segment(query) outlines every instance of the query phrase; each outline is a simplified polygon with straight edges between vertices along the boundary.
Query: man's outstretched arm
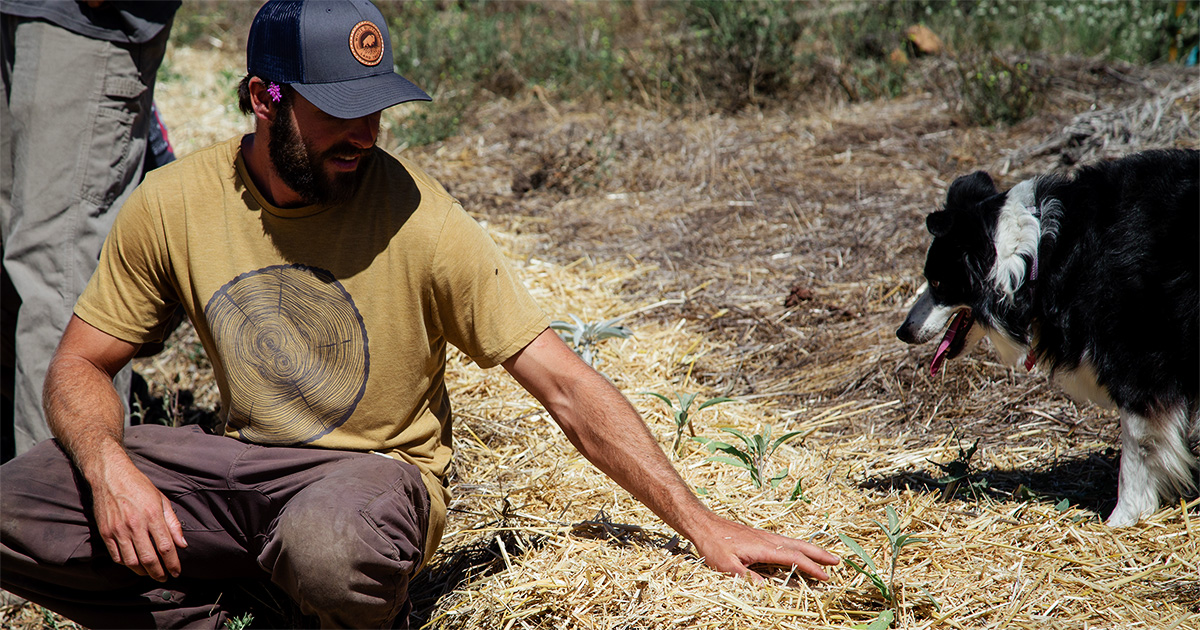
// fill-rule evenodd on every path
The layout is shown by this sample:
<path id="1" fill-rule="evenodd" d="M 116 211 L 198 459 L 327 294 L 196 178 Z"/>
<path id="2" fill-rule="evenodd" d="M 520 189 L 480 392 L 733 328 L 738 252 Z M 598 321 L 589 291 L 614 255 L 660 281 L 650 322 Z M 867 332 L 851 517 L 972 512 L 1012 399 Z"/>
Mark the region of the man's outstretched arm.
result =
<path id="1" fill-rule="evenodd" d="M 181 527 L 167 498 L 136 468 L 124 449 L 124 408 L 111 379 L 134 355 L 139 346 L 112 337 L 73 315 L 48 369 L 43 396 L 48 425 L 59 443 L 71 458 L 91 489 L 97 528 L 113 560 L 140 574 L 164 581 L 167 575 L 179 576 L 180 568 L 176 547 L 186 547 Z"/>
<path id="2" fill-rule="evenodd" d="M 762 579 L 748 567 L 755 564 L 794 566 L 801 572 L 818 579 L 829 579 L 821 565 L 836 565 L 840 559 L 820 547 L 724 519 L 704 507 L 679 476 L 629 401 L 607 380 L 584 362 L 549 328 L 502 366 L 545 407 L 573 444 L 589 460 L 682 535 L 691 540 L 710 567 L 732 574 Z"/>

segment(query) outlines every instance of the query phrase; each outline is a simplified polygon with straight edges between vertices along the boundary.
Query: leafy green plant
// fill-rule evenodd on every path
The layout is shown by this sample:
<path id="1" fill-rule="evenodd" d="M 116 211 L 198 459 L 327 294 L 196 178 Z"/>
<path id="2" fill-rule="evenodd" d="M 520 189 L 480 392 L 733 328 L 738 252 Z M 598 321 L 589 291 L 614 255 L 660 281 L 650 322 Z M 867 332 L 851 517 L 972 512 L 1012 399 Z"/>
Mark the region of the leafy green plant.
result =
<path id="1" fill-rule="evenodd" d="M 929 27 L 959 59 L 1002 51 L 1091 56 L 1142 63 L 1171 59 L 1191 49 L 1197 37 L 1200 2 L 1186 1 L 1179 15 L 1164 3 L 1129 0 L 947 0 L 818 3 L 789 0 L 678 0 L 572 3 L 567 11 L 561 3 L 412 0 L 377 3 L 390 26 L 396 70 L 432 94 L 435 104 L 397 109 L 414 115 L 386 116 L 390 135 L 403 145 L 413 146 L 445 138 L 474 122 L 479 106 L 499 98 L 515 98 L 536 88 L 551 101 L 632 100 L 648 104 L 736 110 L 746 105 L 765 106 L 841 86 L 852 100 L 900 94 L 907 83 L 924 80 L 926 74 L 887 65 L 888 52 L 905 45 L 904 29 L 919 23 Z M 175 46 L 236 47 L 260 4 L 229 0 L 184 3 L 177 12 L 170 36 Z M 982 98 L 1005 100 L 1000 74 L 989 87 L 991 72 L 977 75 L 977 64 L 967 63 Z M 168 58 L 159 72 L 165 83 L 179 76 Z M 1012 98 L 1022 99 L 1019 80 Z"/>
<path id="2" fill-rule="evenodd" d="M 588 364 L 594 366 L 598 364 L 598 343 L 610 338 L 628 338 L 633 334 L 630 329 L 617 323 L 621 318 L 616 318 L 600 321 L 585 322 L 573 314 L 569 314 L 574 323 L 560 320 L 551 321 L 550 327 L 559 333 L 563 340 L 572 346 L 577 354 Z"/>
<path id="3" fill-rule="evenodd" d="M 896 98 L 902 94 L 907 80 L 905 65 L 891 62 L 866 59 L 858 61 L 847 68 L 839 81 L 850 100 L 854 101 L 878 98 Z"/>
<path id="4" fill-rule="evenodd" d="M 246 630 L 250 625 L 254 618 L 254 616 L 250 613 L 246 613 L 236 617 L 232 617 L 226 621 L 225 630 Z"/>
<path id="5" fill-rule="evenodd" d="M 861 560 L 861 564 L 850 557 L 845 558 L 846 563 L 854 570 L 868 578 L 879 592 L 889 607 L 883 611 L 870 623 L 860 628 L 871 630 L 880 630 L 889 627 L 894 619 L 898 601 L 895 583 L 895 572 L 901 550 L 908 545 L 926 541 L 901 532 L 899 518 L 892 506 L 886 506 L 887 525 L 871 519 L 884 533 L 890 546 L 890 566 L 887 580 L 885 581 L 873 559 L 858 543 L 844 534 L 838 533 L 839 539 Z"/>
<path id="6" fill-rule="evenodd" d="M 860 559 L 861 564 L 848 556 L 843 559 L 855 571 L 865 576 L 876 588 L 887 603 L 892 603 L 892 594 L 888 583 L 880 576 L 879 571 L 874 561 L 861 545 L 844 534 L 838 533 L 839 539 Z"/>
<path id="7" fill-rule="evenodd" d="M 693 403 L 699 394 L 695 393 L 686 394 L 675 392 L 678 405 L 666 396 L 655 392 L 646 391 L 639 393 L 653 396 L 666 403 L 671 410 L 673 420 L 676 426 L 676 430 L 671 450 L 676 456 L 681 455 L 682 445 L 682 435 L 685 428 L 689 430 L 694 438 L 696 433 L 691 422 L 690 409 Z M 727 397 L 714 397 L 701 402 L 697 408 L 697 411 L 722 403 L 735 400 Z"/>
<path id="8" fill-rule="evenodd" d="M 978 499 L 988 488 L 988 481 L 983 477 L 976 478 L 976 471 L 972 468 L 971 460 L 978 448 L 979 440 L 978 438 L 972 446 L 965 450 L 959 445 L 958 459 L 944 464 L 930 461 L 946 474 L 935 481 L 943 487 L 942 500 L 952 499 L 963 481 L 967 482 L 966 488 L 970 492 L 972 497 Z"/>
<path id="9" fill-rule="evenodd" d="M 714 452 L 720 451 L 726 455 L 713 455 L 707 459 L 711 461 L 727 463 L 748 470 L 755 488 L 761 488 L 766 475 L 769 462 L 775 451 L 784 443 L 802 433 L 801 431 L 792 431 L 772 440 L 772 429 L 770 425 L 766 425 L 759 434 L 748 436 L 736 429 L 721 427 L 720 430 L 739 438 L 745 446 L 744 450 L 732 444 L 700 437 L 691 438 L 701 443 Z M 767 480 L 772 487 L 777 487 L 788 474 L 787 468 Z"/>

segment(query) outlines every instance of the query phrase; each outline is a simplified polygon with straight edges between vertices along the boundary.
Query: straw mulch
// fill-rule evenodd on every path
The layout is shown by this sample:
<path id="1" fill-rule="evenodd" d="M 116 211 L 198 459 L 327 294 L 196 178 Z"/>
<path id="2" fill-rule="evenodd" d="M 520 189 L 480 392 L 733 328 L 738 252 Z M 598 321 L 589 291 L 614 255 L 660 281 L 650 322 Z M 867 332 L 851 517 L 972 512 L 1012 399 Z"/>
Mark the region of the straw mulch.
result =
<path id="1" fill-rule="evenodd" d="M 634 402 L 665 449 L 676 431 L 664 404 L 640 392 L 722 394 L 739 400 L 692 413 L 696 435 L 737 442 L 720 428 L 803 432 L 770 458 L 768 475 L 787 472 L 780 486 L 755 489 L 747 471 L 707 460 L 709 452 L 689 439 L 674 463 L 711 509 L 729 518 L 818 543 L 857 561 L 837 535 L 859 542 L 896 594 L 888 603 L 867 578 L 842 564 L 828 583 L 810 582 L 776 569 L 764 585 L 711 572 L 673 532 L 577 454 L 552 421 L 502 370 L 483 371 L 453 355 L 448 376 L 456 411 L 454 499 L 443 547 L 414 585 L 415 619 L 430 628 L 842 628 L 866 623 L 890 606 L 902 628 L 1200 628 L 1200 499 L 1169 505 L 1136 526 L 1114 531 L 1100 522 L 1115 502 L 1118 438 L 1115 413 L 1068 400 L 1042 375 L 1000 366 L 985 347 L 953 363 L 936 379 L 926 373 L 932 347 L 905 347 L 892 334 L 919 284 L 926 239 L 922 223 L 955 175 L 983 167 L 1005 188 L 1025 177 L 1118 150 L 1197 145 L 1195 72 L 1103 67 L 1084 60 L 1060 60 L 1048 111 L 1010 129 L 983 129 L 964 124 L 942 96 L 931 92 L 898 100 L 697 118 L 639 109 L 499 100 L 482 108 L 474 128 L 444 143 L 407 152 L 448 185 L 512 257 L 531 290 L 555 318 L 591 321 L 621 316 L 635 336 L 603 342 L 598 367 Z M 139 363 L 154 396 L 203 420 L 217 402 L 186 325 L 163 355 Z M 235 134 L 245 122 L 210 110 L 224 88 L 164 85 L 160 102 L 178 148 Z M 898 530 L 920 539 L 893 558 L 883 530 L 888 507 L 899 516 Z M 207 75 L 230 60 L 210 51 L 193 53 Z M 962 479 L 943 482 L 954 466 Z"/>

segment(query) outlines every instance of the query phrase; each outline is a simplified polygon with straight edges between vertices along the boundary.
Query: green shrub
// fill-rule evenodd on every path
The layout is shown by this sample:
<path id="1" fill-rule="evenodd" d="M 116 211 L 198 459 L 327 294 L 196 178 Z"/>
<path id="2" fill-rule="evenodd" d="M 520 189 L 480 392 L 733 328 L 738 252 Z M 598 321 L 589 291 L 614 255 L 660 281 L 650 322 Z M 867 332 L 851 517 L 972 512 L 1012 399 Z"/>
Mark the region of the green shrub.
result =
<path id="1" fill-rule="evenodd" d="M 776 0 L 745 0 L 737 3 L 724 0 L 695 0 L 682 5 L 683 23 L 689 31 L 690 48 L 685 55 L 689 64 L 695 68 L 702 92 L 707 93 L 713 101 L 735 109 L 747 103 L 759 103 L 762 99 L 783 95 L 792 85 L 802 58 L 796 53 L 796 44 L 805 28 L 796 12 L 805 6 L 798 3 Z"/>
<path id="2" fill-rule="evenodd" d="M 994 53 L 978 56 L 968 56 L 959 61 L 958 68 L 961 77 L 960 98 L 962 113 L 969 122 L 980 125 L 1014 124 L 1030 116 L 1041 106 L 1047 82 L 1028 62 L 1021 60 L 1011 61 Z"/>
<path id="3" fill-rule="evenodd" d="M 1165 60 L 1176 33 L 1183 39 L 1196 36 L 1200 16 L 1200 4 L 1193 0 L 1186 3 L 1184 16 L 1174 16 L 1175 2 L 1147 2 L 1143 0 L 1044 0 L 1037 2 L 1023 2 L 1011 0 L 982 0 L 971 7 L 963 24 L 964 40 L 974 42 L 984 50 L 999 50 L 1020 47 L 1026 50 L 1096 56 L 1136 63 L 1147 63 Z"/>

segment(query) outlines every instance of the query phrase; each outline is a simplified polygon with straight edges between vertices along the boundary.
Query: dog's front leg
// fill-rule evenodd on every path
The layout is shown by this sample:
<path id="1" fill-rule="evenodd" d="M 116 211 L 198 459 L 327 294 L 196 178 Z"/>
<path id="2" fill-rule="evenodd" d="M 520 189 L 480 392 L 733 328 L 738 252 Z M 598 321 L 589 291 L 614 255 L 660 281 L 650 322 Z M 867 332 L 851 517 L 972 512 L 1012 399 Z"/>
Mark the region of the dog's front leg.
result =
<path id="1" fill-rule="evenodd" d="M 1158 494 L 1150 467 L 1150 461 L 1153 457 L 1154 444 L 1149 438 L 1147 421 L 1140 416 L 1122 409 L 1120 422 L 1122 447 L 1119 469 L 1118 490 L 1118 503 L 1107 520 L 1108 525 L 1114 527 L 1124 527 L 1136 524 L 1140 518 L 1153 512 L 1158 506 Z"/>
<path id="2" fill-rule="evenodd" d="M 1133 525 L 1142 517 L 1154 512 L 1160 506 L 1160 496 L 1174 493 L 1187 494 L 1195 490 L 1193 478 L 1197 460 L 1188 447 L 1188 418 L 1184 407 L 1177 407 L 1160 414 L 1144 417 L 1126 410 L 1121 409 L 1121 426 L 1122 448 L 1118 487 L 1118 503 L 1107 521 L 1110 526 L 1119 527 Z"/>

